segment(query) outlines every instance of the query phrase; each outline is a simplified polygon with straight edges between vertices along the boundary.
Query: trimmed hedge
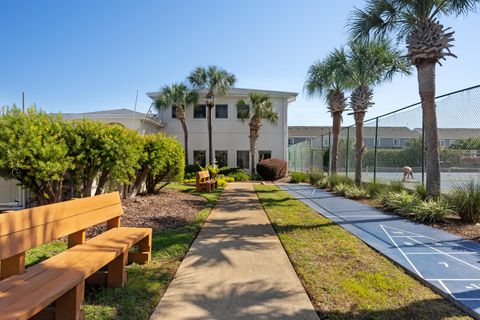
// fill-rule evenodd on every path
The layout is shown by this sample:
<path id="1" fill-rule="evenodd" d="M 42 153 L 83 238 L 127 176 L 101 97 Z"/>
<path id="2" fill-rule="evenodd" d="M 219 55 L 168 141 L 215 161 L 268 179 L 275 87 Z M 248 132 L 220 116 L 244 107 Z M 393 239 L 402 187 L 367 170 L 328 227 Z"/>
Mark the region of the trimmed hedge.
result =
<path id="1" fill-rule="evenodd" d="M 283 160 L 279 159 L 272 158 L 270 159 L 266 159 L 259 162 L 256 167 L 257 173 L 261 176 L 263 180 L 274 181 L 285 177 L 287 170 L 287 162 Z"/>

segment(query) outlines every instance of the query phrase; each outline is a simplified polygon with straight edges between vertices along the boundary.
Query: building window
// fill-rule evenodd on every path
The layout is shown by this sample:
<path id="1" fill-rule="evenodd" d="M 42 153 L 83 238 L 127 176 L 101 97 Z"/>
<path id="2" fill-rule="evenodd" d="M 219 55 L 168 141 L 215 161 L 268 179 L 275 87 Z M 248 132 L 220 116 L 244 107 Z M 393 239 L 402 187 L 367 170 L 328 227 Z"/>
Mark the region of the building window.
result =
<path id="1" fill-rule="evenodd" d="M 378 147 L 381 146 L 381 139 L 379 138 L 377 138 L 376 143 L 377 148 Z"/>
<path id="2" fill-rule="evenodd" d="M 294 138 L 288 138 L 288 145 L 292 145 L 296 142 L 294 142 Z"/>
<path id="3" fill-rule="evenodd" d="M 176 105 L 172 105 L 171 110 L 171 115 L 172 119 L 177 118 L 177 107 Z"/>
<path id="4" fill-rule="evenodd" d="M 323 140 L 323 145 L 325 146 L 329 146 L 329 141 L 330 141 L 329 137 L 324 137 Z"/>
<path id="5" fill-rule="evenodd" d="M 242 169 L 249 169 L 249 151 L 237 151 L 237 167 L 241 168 Z"/>
<path id="6" fill-rule="evenodd" d="M 445 140 L 441 139 L 440 141 L 439 139 L 439 143 L 441 147 L 445 147 Z"/>
<path id="7" fill-rule="evenodd" d="M 249 118 L 249 114 L 250 106 L 246 104 L 237 104 L 237 118 L 240 119 L 247 119 Z"/>
<path id="8" fill-rule="evenodd" d="M 226 167 L 228 166 L 228 151 L 226 150 L 216 150 L 215 153 L 215 159 L 216 163 L 219 168 Z"/>
<path id="9" fill-rule="evenodd" d="M 194 108 L 194 118 L 197 119 L 205 119 L 206 117 L 206 106 L 204 105 L 196 105 Z"/>
<path id="10" fill-rule="evenodd" d="M 205 167 L 206 163 L 206 151 L 204 150 L 194 150 L 193 152 L 194 162 L 197 163 L 203 167 Z"/>
<path id="11" fill-rule="evenodd" d="M 228 105 L 226 104 L 219 104 L 215 106 L 215 117 L 218 119 L 228 119 Z"/>
<path id="12" fill-rule="evenodd" d="M 393 139 L 393 147 L 400 147 L 400 139 Z"/>
<path id="13" fill-rule="evenodd" d="M 271 157 L 271 151 L 259 151 L 259 161 L 266 159 L 270 159 Z"/>

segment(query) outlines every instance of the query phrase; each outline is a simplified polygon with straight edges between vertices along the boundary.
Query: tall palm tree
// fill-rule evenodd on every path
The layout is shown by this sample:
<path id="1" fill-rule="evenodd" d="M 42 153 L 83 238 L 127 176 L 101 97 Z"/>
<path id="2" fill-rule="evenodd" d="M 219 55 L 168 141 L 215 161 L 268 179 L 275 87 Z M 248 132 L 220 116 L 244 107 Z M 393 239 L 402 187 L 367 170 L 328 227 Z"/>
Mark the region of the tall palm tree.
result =
<path id="1" fill-rule="evenodd" d="M 249 98 L 251 106 L 251 111 L 249 125 L 250 152 L 251 160 L 251 174 L 254 175 L 255 173 L 256 159 L 256 147 L 262 125 L 263 120 L 267 120 L 273 123 L 277 122 L 279 118 L 279 114 L 275 112 L 273 106 L 274 106 L 273 102 L 267 94 L 254 92 L 249 94 Z M 239 104 L 246 103 L 241 100 Z"/>
<path id="2" fill-rule="evenodd" d="M 335 174 L 337 170 L 339 136 L 342 119 L 342 115 L 347 105 L 347 100 L 345 97 L 345 91 L 349 89 L 349 72 L 347 66 L 347 57 L 343 48 L 333 50 L 323 61 L 318 61 L 311 65 L 308 71 L 307 79 L 303 88 L 308 96 L 319 96 L 325 99 L 328 104 L 328 111 L 331 113 L 333 121 L 332 127 L 333 135 L 333 142 L 331 148 L 331 173 Z"/>
<path id="3" fill-rule="evenodd" d="M 207 119 L 208 125 L 209 155 L 209 163 L 213 164 L 212 130 L 212 110 L 215 103 L 215 97 L 224 96 L 231 87 L 235 84 L 236 80 L 235 75 L 214 65 L 211 65 L 205 68 L 203 67 L 198 67 L 191 72 L 187 79 L 195 89 L 204 89 L 207 91 L 206 98 L 206 106 L 208 109 Z"/>
<path id="4" fill-rule="evenodd" d="M 175 113 L 176 117 L 181 123 L 184 135 L 184 142 L 185 164 L 188 164 L 188 131 L 186 123 L 185 112 L 187 107 L 191 106 L 196 104 L 198 100 L 198 96 L 197 92 L 188 88 L 185 84 L 181 83 L 175 83 L 170 86 L 166 85 L 162 88 L 160 93 L 155 102 L 155 106 L 158 110 L 168 108 L 170 107 L 175 108 Z"/>
<path id="5" fill-rule="evenodd" d="M 353 113 L 355 121 L 356 136 L 355 147 L 355 183 L 358 187 L 361 184 L 362 162 L 365 146 L 363 140 L 363 122 L 368 108 L 373 105 L 373 87 L 382 83 L 382 82 L 391 80 L 396 73 L 410 74 L 410 66 L 399 50 L 393 49 L 389 42 L 385 41 L 375 41 L 357 42 L 349 43 L 348 62 L 348 67 L 350 71 L 350 79 L 351 83 L 354 88 L 350 97 L 350 103 Z"/>
<path id="6" fill-rule="evenodd" d="M 352 37 L 359 39 L 366 39 L 370 36 L 381 37 L 394 35 L 397 40 L 405 41 L 411 63 L 416 66 L 418 76 L 419 92 L 422 104 L 426 149 L 426 168 L 427 178 L 426 182 L 427 196 L 435 199 L 440 193 L 440 167 L 435 96 L 435 68 L 437 63 L 449 56 L 456 57 L 450 50 L 452 46 L 454 32 L 442 25 L 439 21 L 440 16 L 452 15 L 456 16 L 475 11 L 480 0 L 424 0 L 420 1 L 402 0 L 368 0 L 363 10 L 355 9 L 349 24 Z"/>

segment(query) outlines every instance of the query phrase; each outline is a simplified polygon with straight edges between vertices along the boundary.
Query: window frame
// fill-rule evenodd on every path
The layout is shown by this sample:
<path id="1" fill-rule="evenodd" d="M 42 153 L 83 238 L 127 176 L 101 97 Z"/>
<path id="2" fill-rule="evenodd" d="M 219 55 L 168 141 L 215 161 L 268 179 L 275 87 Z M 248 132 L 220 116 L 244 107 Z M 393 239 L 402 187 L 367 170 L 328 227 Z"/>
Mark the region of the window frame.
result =
<path id="1" fill-rule="evenodd" d="M 218 167 L 228 166 L 228 150 L 215 150 L 214 154 L 216 163 Z M 223 166 L 218 164 L 217 156 L 217 152 L 224 152 L 225 154 L 225 162 Z"/>
<path id="2" fill-rule="evenodd" d="M 271 159 L 272 157 L 272 151 L 270 150 L 259 150 L 258 153 L 258 161 L 264 160 L 262 159 L 261 158 L 261 153 L 269 153 L 270 157 L 269 155 L 269 158 L 263 158 L 266 159 Z"/>
<path id="3" fill-rule="evenodd" d="M 177 105 L 172 105 L 171 108 L 171 118 L 173 119 L 177 119 Z"/>
<path id="4" fill-rule="evenodd" d="M 193 158 L 194 164 L 197 163 L 195 155 L 198 152 L 200 152 L 204 154 L 204 162 L 202 163 L 198 163 L 203 167 L 205 167 L 207 162 L 207 154 L 206 150 L 193 150 Z"/>
<path id="5" fill-rule="evenodd" d="M 237 150 L 236 153 L 236 163 L 237 167 L 238 167 L 245 170 L 249 170 L 250 168 L 250 151 L 248 150 Z M 240 166 L 239 161 L 240 158 L 239 155 L 240 152 L 245 152 L 247 154 L 247 158 L 246 165 L 245 167 Z"/>
<path id="6" fill-rule="evenodd" d="M 401 147 L 401 140 L 398 138 L 393 138 L 392 142 L 392 146 L 396 148 L 399 147 L 397 148 Z M 395 143 L 398 142 L 397 144 Z"/>
<path id="7" fill-rule="evenodd" d="M 227 104 L 216 104 L 215 107 L 215 119 L 223 120 L 227 120 L 229 117 L 229 105 Z M 217 111 L 217 107 L 219 106 L 227 108 L 226 109 L 226 117 L 218 117 Z"/>
<path id="8" fill-rule="evenodd" d="M 198 104 L 194 106 L 193 111 L 193 119 L 202 120 L 207 118 L 207 106 L 204 104 Z M 196 114 L 196 109 L 200 107 L 203 107 L 204 109 L 204 117 L 197 117 Z"/>
<path id="9" fill-rule="evenodd" d="M 237 103 L 237 119 L 243 120 L 251 118 L 250 117 L 250 106 L 249 104 L 239 105 Z M 240 111 L 238 110 L 242 107 L 244 107 L 248 108 L 248 112 L 246 116 L 244 117 L 240 117 L 239 114 L 240 116 Z"/>

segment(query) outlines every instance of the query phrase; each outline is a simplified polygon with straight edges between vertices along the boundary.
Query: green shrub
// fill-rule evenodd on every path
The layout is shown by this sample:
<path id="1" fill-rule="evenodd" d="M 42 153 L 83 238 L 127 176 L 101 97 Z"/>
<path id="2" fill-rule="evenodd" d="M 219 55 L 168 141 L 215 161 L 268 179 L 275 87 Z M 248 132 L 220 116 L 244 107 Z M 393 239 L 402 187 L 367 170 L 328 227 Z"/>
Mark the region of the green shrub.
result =
<path id="1" fill-rule="evenodd" d="M 480 181 L 471 180 L 463 185 L 454 187 L 450 201 L 453 208 L 460 217 L 463 220 L 467 222 L 476 223 L 480 222 Z"/>
<path id="2" fill-rule="evenodd" d="M 338 183 L 333 189 L 336 194 L 343 196 L 345 196 L 345 195 L 347 191 L 351 186 L 350 184 L 344 183 Z"/>
<path id="3" fill-rule="evenodd" d="M 421 184 L 417 184 L 415 188 L 415 193 L 420 199 L 425 200 L 426 198 L 426 187 Z"/>
<path id="4" fill-rule="evenodd" d="M 368 191 L 362 188 L 359 188 L 355 186 L 349 186 L 345 192 L 345 197 L 351 199 L 365 199 L 369 197 Z"/>
<path id="5" fill-rule="evenodd" d="M 193 177 L 195 177 L 195 173 L 202 170 L 201 166 L 197 163 L 189 165 L 187 165 L 185 167 L 185 176 L 193 174 Z"/>
<path id="6" fill-rule="evenodd" d="M 323 171 L 319 170 L 315 170 L 311 172 L 310 171 L 309 178 L 309 183 L 312 185 L 317 185 L 319 181 L 325 177 L 325 175 Z"/>
<path id="7" fill-rule="evenodd" d="M 398 192 L 388 191 L 382 194 L 379 199 L 384 209 L 392 211 L 405 215 L 411 214 L 414 210 L 414 207 L 421 201 L 415 194 L 411 194 L 404 190 Z"/>
<path id="8" fill-rule="evenodd" d="M 187 178 L 183 180 L 183 183 L 188 184 L 195 184 L 196 182 L 196 178 Z"/>
<path id="9" fill-rule="evenodd" d="M 420 201 L 414 206 L 413 211 L 415 215 L 415 219 L 418 220 L 431 223 L 436 222 L 443 221 L 447 215 L 449 215 L 451 212 L 445 200 L 435 200 L 431 199 L 426 201 Z"/>
<path id="10" fill-rule="evenodd" d="M 342 184 L 353 185 L 353 181 L 349 178 L 343 175 L 342 175 L 334 174 L 336 175 L 331 175 L 329 178 L 329 184 L 330 188 L 335 189 L 335 188 L 337 185 Z"/>
<path id="11" fill-rule="evenodd" d="M 287 167 L 287 162 L 280 159 L 271 158 L 269 159 L 265 159 L 259 162 L 256 167 L 258 173 L 262 178 L 264 180 L 270 181 L 274 181 L 282 178 L 286 175 Z"/>
<path id="12" fill-rule="evenodd" d="M 220 168 L 218 173 L 219 175 L 230 176 L 234 174 L 240 173 L 244 173 L 243 169 L 242 169 L 238 167 L 223 167 L 221 168 Z"/>
<path id="13" fill-rule="evenodd" d="M 329 183 L 329 178 L 326 176 L 324 177 L 319 180 L 314 184 L 316 187 L 324 189 L 328 187 Z"/>
<path id="14" fill-rule="evenodd" d="M 402 182 L 400 181 L 391 181 L 388 187 L 388 190 L 394 192 L 401 192 L 405 190 L 405 189 Z"/>
<path id="15" fill-rule="evenodd" d="M 370 197 L 375 197 L 383 192 L 385 188 L 385 186 L 379 183 L 376 182 L 366 183 L 365 189 L 368 195 L 372 196 Z"/>
<path id="16" fill-rule="evenodd" d="M 229 174 L 228 177 L 230 177 L 234 179 L 236 181 L 248 181 L 252 178 L 249 175 L 242 170 L 242 171 L 234 173 Z"/>
<path id="17" fill-rule="evenodd" d="M 307 173 L 299 172 L 292 172 L 291 174 L 291 178 L 290 182 L 293 183 L 297 183 L 308 182 L 309 178 L 308 174 Z"/>

